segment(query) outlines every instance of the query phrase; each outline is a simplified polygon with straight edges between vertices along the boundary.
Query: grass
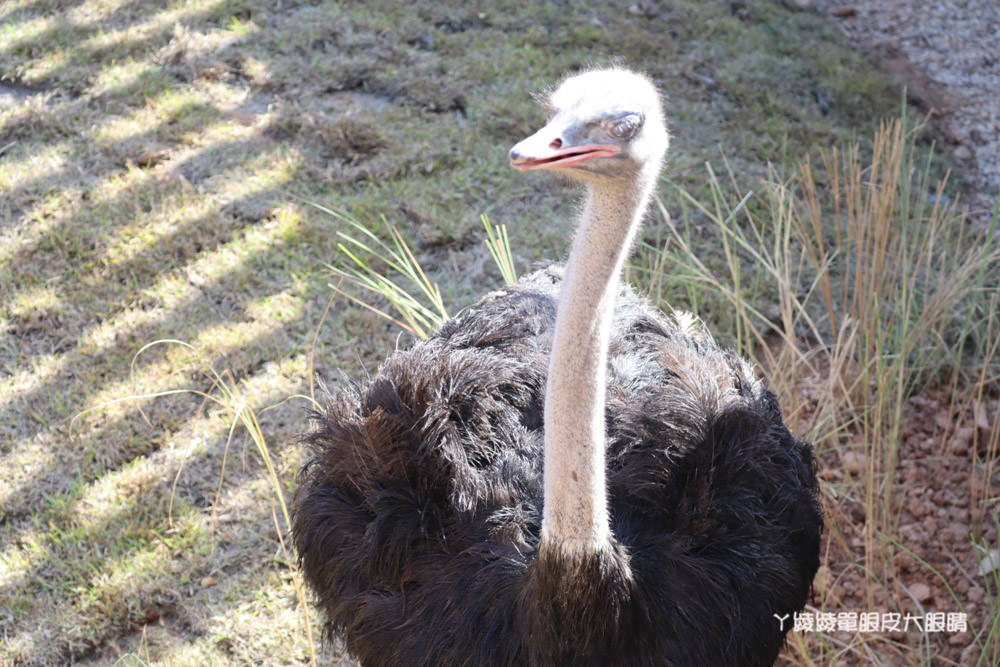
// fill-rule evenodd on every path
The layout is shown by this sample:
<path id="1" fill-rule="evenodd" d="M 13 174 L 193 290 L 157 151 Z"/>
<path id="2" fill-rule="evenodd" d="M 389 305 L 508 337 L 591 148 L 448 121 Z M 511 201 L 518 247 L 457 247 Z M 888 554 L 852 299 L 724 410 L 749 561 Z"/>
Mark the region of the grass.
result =
<path id="1" fill-rule="evenodd" d="M 668 186 L 661 190 L 692 250 L 729 249 L 700 255 L 721 286 L 671 282 L 677 240 L 663 223 L 648 227 L 646 242 L 669 241 L 670 254 L 648 251 L 637 256 L 631 273 L 658 301 L 689 299 L 715 330 L 757 356 L 765 368 L 784 361 L 756 311 L 789 333 L 811 317 L 826 347 L 803 353 L 811 363 L 879 377 L 932 378 L 959 391 L 958 411 L 993 406 L 996 365 L 969 371 L 971 360 L 996 357 L 975 313 L 941 315 L 939 335 L 955 358 L 930 362 L 917 344 L 905 363 L 887 359 L 860 366 L 835 349 L 820 295 L 825 274 L 835 297 L 840 236 L 817 248 L 815 276 L 779 299 L 761 266 L 733 236 L 713 245 L 704 221 L 736 207 L 746 191 L 771 174 L 791 174 L 808 149 L 873 136 L 882 117 L 898 114 L 899 91 L 847 43 L 828 19 L 773 1 L 735 9 L 724 3 L 676 2 L 643 15 L 608 6 L 505 2 L 474 10 L 463 3 L 282 3 L 280 10 L 248 0 L 196 0 L 162 3 L 139 0 L 11 0 L 0 5 L 0 359 L 0 664 L 130 661 L 181 664 L 278 663 L 343 660 L 338 648 L 319 645 L 304 631 L 279 500 L 290 497 L 301 455 L 293 439 L 304 423 L 315 373 L 329 381 L 361 377 L 392 349 L 399 330 L 377 314 L 333 296 L 328 269 L 345 234 L 364 235 L 304 201 L 347 213 L 396 251 L 396 227 L 442 307 L 455 311 L 502 282 L 482 241 L 481 215 L 509 232 L 513 269 L 563 256 L 574 210 L 567 187 L 509 173 L 505 151 L 543 120 L 529 94 L 586 64 L 620 58 L 663 83 L 674 135 L 668 174 L 691 198 Z M 832 450 L 851 434 L 893 420 L 893 397 L 876 395 L 883 412 L 865 417 L 863 393 L 846 393 L 845 424 L 792 405 L 796 422 Z M 734 217 L 742 231 L 783 201 L 804 230 L 810 224 L 801 189 L 773 175 L 774 188 L 747 200 Z M 994 508 L 995 427 L 978 478 L 976 507 Z M 871 515 L 891 527 L 884 488 L 872 486 Z M 705 178 L 706 160 L 736 175 L 729 191 Z M 831 168 L 816 163 L 817 200 L 828 207 Z M 923 283 L 911 285 L 910 314 L 933 305 Z M 873 352 L 900 333 L 869 326 Z M 724 307 L 718 297 L 733 289 L 740 307 Z M 828 234 L 835 215 L 823 209 L 818 217 Z M 790 277 L 812 265 L 774 267 Z M 972 538 L 995 549 L 986 528 Z M 864 163 L 875 147 L 863 144 L 858 157 Z"/>
<path id="2" fill-rule="evenodd" d="M 381 240 L 363 224 L 346 215 L 320 207 L 325 212 L 346 223 L 357 236 L 343 232 L 338 233 L 342 240 L 337 247 L 348 268 L 332 265 L 328 268 L 335 276 L 349 281 L 372 294 L 382 296 L 404 320 L 398 320 L 371 306 L 363 299 L 356 298 L 334 286 L 334 291 L 386 318 L 418 338 L 424 339 L 450 318 L 443 303 L 439 287 L 430 281 L 397 228 L 389 225 L 392 238 L 391 246 Z M 401 275 L 416 291 L 412 294 L 388 276 L 391 271 Z"/>
<path id="3" fill-rule="evenodd" d="M 857 144 L 819 154 L 825 184 L 818 184 L 812 161 L 804 160 L 789 177 L 766 180 L 759 195 L 731 196 L 709 168 L 710 199 L 704 203 L 677 187 L 676 196 L 687 203 L 680 221 L 660 207 L 668 234 L 667 248 L 645 245 L 631 273 L 650 295 L 675 294 L 671 306 L 731 313 L 726 328 L 735 344 L 758 363 L 785 406 L 790 427 L 813 442 L 822 461 L 843 465 L 848 460 L 864 462 L 858 481 L 823 486 L 829 531 L 845 553 L 839 560 L 827 554 L 826 566 L 841 571 L 860 567 L 866 608 L 908 611 L 904 590 L 886 598 L 885 592 L 897 590 L 896 554 L 904 551 L 920 563 L 928 580 L 941 580 L 959 610 L 966 606 L 946 579 L 907 545 L 899 530 L 901 503 L 899 465 L 904 426 L 913 415 L 910 399 L 928 392 L 942 392 L 951 411 L 968 424 L 996 397 L 999 363 L 995 313 L 1000 294 L 1000 245 L 997 241 L 997 215 L 983 228 L 972 227 L 956 204 L 945 204 L 945 183 L 929 183 L 930 156 L 913 145 L 914 131 L 894 120 L 875 133 L 870 156 L 863 160 Z M 797 663 L 835 664 L 850 654 L 888 662 L 929 663 L 938 651 L 924 634 L 925 645 L 869 646 L 862 633 L 846 640 L 831 633 L 794 641 Z M 995 422 L 969 465 L 969 476 L 991 479 L 995 473 L 998 429 Z M 995 497 L 982 492 L 971 499 L 971 542 L 996 518 Z M 994 595 L 985 627 L 973 628 L 984 665 L 997 655 Z M 863 510 L 863 542 L 852 549 L 843 539 L 856 521 L 842 511 L 844 498 L 857 499 Z M 705 264 L 695 219 L 723 242 L 716 268 Z M 820 590 L 818 610 L 828 610 L 825 591 Z M 778 304 L 769 312 L 759 306 L 766 303 Z M 969 556 L 969 542 L 957 551 Z"/>

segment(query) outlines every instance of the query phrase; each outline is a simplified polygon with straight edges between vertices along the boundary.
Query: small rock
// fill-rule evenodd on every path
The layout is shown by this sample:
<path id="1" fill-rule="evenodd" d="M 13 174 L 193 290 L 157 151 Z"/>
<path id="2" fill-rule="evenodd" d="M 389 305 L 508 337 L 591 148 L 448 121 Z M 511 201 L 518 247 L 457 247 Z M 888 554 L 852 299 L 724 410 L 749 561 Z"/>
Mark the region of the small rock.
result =
<path id="1" fill-rule="evenodd" d="M 834 16 L 842 18 L 848 18 L 856 16 L 858 10 L 854 7 L 849 5 L 845 5 L 834 8 L 833 13 Z"/>
<path id="2" fill-rule="evenodd" d="M 842 462 L 844 467 L 847 472 L 854 476 L 859 476 L 865 468 L 866 461 L 866 457 L 853 451 L 848 451 L 842 455 Z"/>
<path id="3" fill-rule="evenodd" d="M 960 663 L 963 667 L 968 666 L 970 667 L 979 663 L 980 649 L 978 645 L 973 642 L 966 647 L 962 652 L 960 658 Z"/>
<path id="4" fill-rule="evenodd" d="M 960 456 L 967 454 L 975 431 L 974 427 L 962 427 L 956 430 L 951 446 L 951 450 L 953 454 Z"/>
<path id="5" fill-rule="evenodd" d="M 931 591 L 928 585 L 921 583 L 915 583 L 908 588 L 912 596 L 919 602 L 925 602 L 931 598 Z"/>
<path id="6" fill-rule="evenodd" d="M 918 528 L 914 525 L 902 526 L 899 533 L 905 539 L 904 544 L 919 544 L 922 536 Z M 926 512 L 922 513 L 926 515 Z"/>
<path id="7" fill-rule="evenodd" d="M 843 477 L 842 473 L 839 469 L 831 467 L 824 467 L 818 474 L 819 478 L 825 481 L 840 481 Z"/>
<path id="8" fill-rule="evenodd" d="M 815 581 L 817 581 L 823 590 L 828 590 L 832 582 L 832 576 L 829 568 L 825 563 L 817 570 Z"/>
<path id="9" fill-rule="evenodd" d="M 948 142 L 955 144 L 960 144 L 969 139 L 969 135 L 960 130 L 954 130 L 951 128 L 944 130 L 945 137 Z"/>
<path id="10" fill-rule="evenodd" d="M 974 155 L 971 149 L 964 145 L 958 145 L 953 152 L 954 158 L 965 161 L 971 160 L 974 156 Z"/>
<path id="11" fill-rule="evenodd" d="M 950 415 L 946 412 L 942 412 L 937 414 L 935 418 L 935 422 L 938 427 L 943 430 L 948 430 L 951 425 L 951 420 Z"/>
<path id="12" fill-rule="evenodd" d="M 895 554 L 893 560 L 895 567 L 900 571 L 905 573 L 911 571 L 913 568 L 913 559 L 908 553 L 900 551 Z"/>
<path id="13" fill-rule="evenodd" d="M 979 576 L 985 576 L 999 569 L 1000 569 L 1000 550 L 996 549 L 990 549 L 987 553 L 981 554 L 979 566 L 978 570 Z"/>
<path id="14" fill-rule="evenodd" d="M 215 585 L 218 583 L 217 579 L 211 576 L 206 576 L 202 578 L 201 583 L 202 587 L 210 587 Z"/>
<path id="15" fill-rule="evenodd" d="M 976 427 L 981 430 L 980 434 L 981 438 L 988 441 L 989 434 L 991 429 L 991 424 L 987 414 L 986 406 L 981 403 L 977 405 L 975 412 L 976 414 Z"/>
<path id="16" fill-rule="evenodd" d="M 953 646 L 968 646 L 972 640 L 971 635 L 967 632 L 960 632 L 952 635 L 948 638 L 948 643 Z"/>

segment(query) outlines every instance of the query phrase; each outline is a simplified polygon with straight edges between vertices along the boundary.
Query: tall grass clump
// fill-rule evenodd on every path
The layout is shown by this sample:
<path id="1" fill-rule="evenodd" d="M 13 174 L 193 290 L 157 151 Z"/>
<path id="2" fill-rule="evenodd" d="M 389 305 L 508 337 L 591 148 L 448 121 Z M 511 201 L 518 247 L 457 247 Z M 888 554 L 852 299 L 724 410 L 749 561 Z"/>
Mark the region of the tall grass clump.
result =
<path id="1" fill-rule="evenodd" d="M 945 203 L 945 181 L 929 183 L 929 158 L 920 164 L 901 121 L 884 124 L 874 139 L 870 164 L 863 165 L 856 144 L 843 154 L 834 149 L 821 155 L 829 180 L 827 197 L 821 197 L 809 162 L 802 163 L 798 175 L 799 189 L 792 210 L 807 266 L 816 277 L 823 304 L 823 323 L 837 354 L 837 381 L 826 411 L 828 420 L 846 425 L 865 465 L 864 504 L 868 529 L 865 533 L 865 568 L 870 574 L 891 569 L 879 542 L 895 533 L 897 515 L 893 487 L 906 400 L 922 389 L 951 386 L 951 402 L 966 403 L 974 395 L 959 396 L 969 386 L 967 369 L 989 367 L 996 347 L 989 345 L 989 312 L 997 292 L 995 274 L 998 258 L 994 226 L 976 233 L 954 204 Z M 775 192 L 777 197 L 792 198 L 791 192 Z"/>
<path id="2" fill-rule="evenodd" d="M 348 225 L 348 231 L 337 232 L 341 240 L 337 246 L 340 253 L 339 260 L 327 267 L 333 275 L 350 284 L 360 292 L 359 296 L 347 292 L 338 285 L 330 285 L 336 293 L 392 322 L 420 339 L 425 339 L 449 319 L 438 285 L 430 280 L 406 240 L 396 227 L 383 219 L 381 223 L 389 228 L 391 242 L 384 241 L 366 224 L 347 214 L 315 204 L 310 204 Z M 481 218 L 486 234 L 484 242 L 505 283 L 509 285 L 517 282 L 517 274 L 506 226 L 491 224 L 484 214 Z M 379 301 L 386 302 L 396 315 L 390 314 L 379 308 Z"/>
<path id="3" fill-rule="evenodd" d="M 335 292 L 389 320 L 422 340 L 449 319 L 438 285 L 429 279 L 406 241 L 397 228 L 383 219 L 382 224 L 388 227 L 392 237 L 390 242 L 384 241 L 367 226 L 348 214 L 310 202 L 309 204 L 347 225 L 348 231 L 337 232 L 341 240 L 337 245 L 341 261 L 326 267 L 336 276 L 351 283 L 365 293 L 383 298 L 402 319 L 398 319 L 385 312 L 364 297 L 358 297 L 344 291 L 338 286 L 331 286 Z"/>
<path id="4" fill-rule="evenodd" d="M 891 541 L 895 539 L 899 516 L 894 487 L 907 400 L 923 390 L 944 391 L 956 412 L 981 410 L 987 393 L 995 392 L 998 379 L 996 313 L 1000 265 L 996 218 L 984 226 L 971 224 L 957 204 L 945 196 L 946 177 L 934 183 L 931 152 L 915 147 L 915 130 L 898 120 L 883 123 L 865 151 L 857 141 L 845 150 L 823 150 L 815 160 L 805 159 L 784 178 L 774 169 L 756 194 L 734 195 L 709 167 L 707 195 L 697 197 L 675 187 L 680 214 L 674 218 L 661 203 L 661 240 L 641 247 L 630 272 L 654 300 L 668 294 L 674 306 L 719 313 L 716 331 L 732 331 L 738 347 L 759 363 L 784 406 L 790 427 L 815 442 L 819 455 L 834 455 L 861 468 L 860 485 L 825 485 L 826 496 L 855 493 L 865 512 L 864 549 L 865 594 L 870 604 L 874 586 L 884 586 L 893 573 Z M 832 532 L 836 535 L 837 512 L 831 511 Z"/>

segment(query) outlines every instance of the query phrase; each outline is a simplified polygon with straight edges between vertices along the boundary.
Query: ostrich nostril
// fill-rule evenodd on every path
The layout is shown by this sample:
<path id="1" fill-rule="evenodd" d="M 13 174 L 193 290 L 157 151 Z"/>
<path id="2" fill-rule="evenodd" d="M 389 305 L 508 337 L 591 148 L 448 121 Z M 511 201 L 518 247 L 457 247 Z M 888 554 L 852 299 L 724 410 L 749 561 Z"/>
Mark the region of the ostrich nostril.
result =
<path id="1" fill-rule="evenodd" d="M 555 138 L 550 142 L 549 147 L 552 149 L 558 149 L 562 147 L 563 143 L 560 138 Z"/>

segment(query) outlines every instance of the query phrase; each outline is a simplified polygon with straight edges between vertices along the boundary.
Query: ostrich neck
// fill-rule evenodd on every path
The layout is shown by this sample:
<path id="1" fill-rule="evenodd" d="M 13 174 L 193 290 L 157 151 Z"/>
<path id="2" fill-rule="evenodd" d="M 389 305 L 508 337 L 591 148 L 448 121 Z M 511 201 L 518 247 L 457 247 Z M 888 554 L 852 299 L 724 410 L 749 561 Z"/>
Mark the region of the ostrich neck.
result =
<path id="1" fill-rule="evenodd" d="M 609 544 L 610 536 L 605 478 L 605 403 L 607 359 L 615 302 L 623 266 L 647 205 L 655 175 L 623 182 L 590 187 L 565 272 L 558 305 L 545 399 L 544 422 L 544 508 L 541 542 L 571 553 L 589 552 Z"/>

